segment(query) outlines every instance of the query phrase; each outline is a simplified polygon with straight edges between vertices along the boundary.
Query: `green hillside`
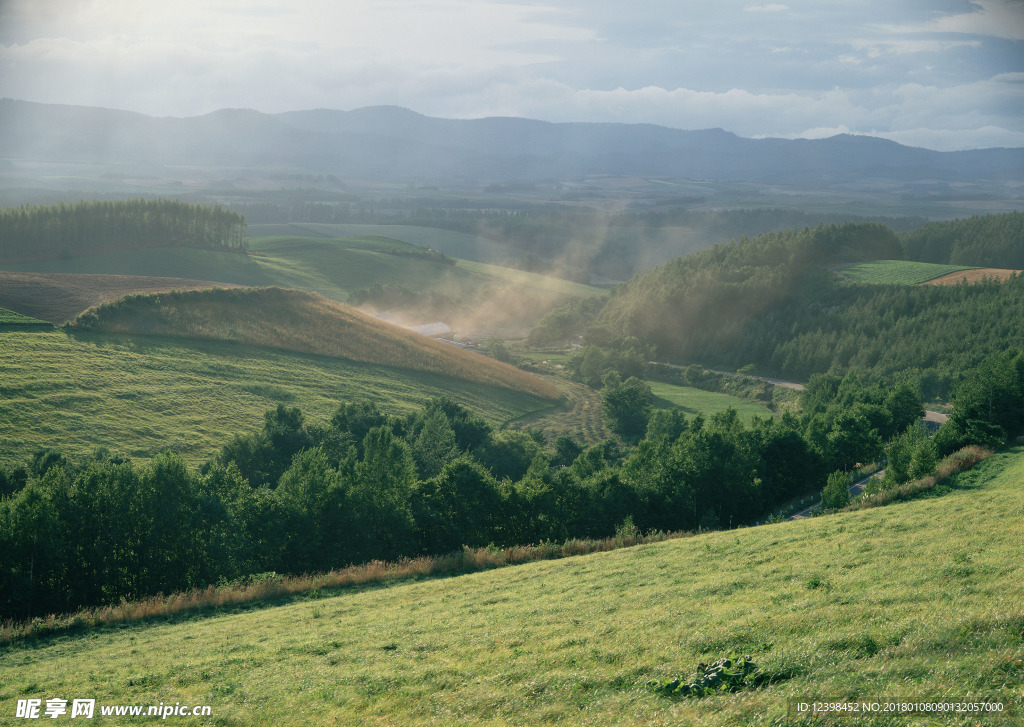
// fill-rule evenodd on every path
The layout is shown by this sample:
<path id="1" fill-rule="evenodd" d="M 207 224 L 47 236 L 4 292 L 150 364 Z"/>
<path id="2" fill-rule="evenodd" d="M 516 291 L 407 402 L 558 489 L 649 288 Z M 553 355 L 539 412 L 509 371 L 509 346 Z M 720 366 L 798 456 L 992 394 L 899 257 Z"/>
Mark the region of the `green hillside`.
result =
<path id="1" fill-rule="evenodd" d="M 134 250 L 63 260 L 54 260 L 6 265 L 4 269 L 17 272 L 96 274 L 173 277 L 252 286 L 279 286 L 315 292 L 343 303 L 354 293 L 380 285 L 392 286 L 422 298 L 403 311 L 413 323 L 427 322 L 421 317 L 442 316 L 455 327 L 512 328 L 530 327 L 553 303 L 566 296 L 584 297 L 600 294 L 598 289 L 551 277 L 481 263 L 453 260 L 406 242 L 379 236 L 361 236 L 338 239 L 299 237 L 268 237 L 249 240 L 249 254 L 190 248 L 172 247 Z"/>
<path id="2" fill-rule="evenodd" d="M 21 314 L 4 308 L 0 308 L 0 328 L 9 328 L 14 327 L 18 328 L 29 327 L 50 327 L 50 323 Z"/>
<path id="3" fill-rule="evenodd" d="M 734 370 L 752 363 L 757 374 L 804 382 L 814 373 L 857 371 L 872 378 L 892 380 L 907 373 L 920 378 L 926 398 L 945 398 L 971 368 L 989 354 L 1024 344 L 1024 283 L 1014 278 L 1001 282 L 990 281 L 966 286 L 864 285 L 840 279 L 831 271 L 835 266 L 856 261 L 891 260 L 900 255 L 899 243 L 892 231 L 878 224 L 851 224 L 769 234 L 737 241 L 672 261 L 615 289 L 596 322 L 620 335 L 636 337 L 642 344 L 655 347 L 659 357 L 676 362 L 697 362 L 707 367 Z"/>
<path id="4" fill-rule="evenodd" d="M 969 267 L 899 260 L 878 260 L 844 267 L 840 271 L 842 275 L 857 282 L 871 284 L 892 284 L 915 285 L 955 272 L 973 269 Z"/>
<path id="5" fill-rule="evenodd" d="M 511 389 L 553 400 L 560 396 L 553 386 L 515 367 L 375 319 L 351 307 L 306 292 L 276 288 L 238 288 L 135 295 L 85 311 L 70 325 L 76 330 L 166 336 L 232 341 L 286 350 L 328 356 L 431 373 L 442 373 L 458 379 Z"/>
<path id="6" fill-rule="evenodd" d="M 338 224 L 298 222 L 275 224 L 255 224 L 249 226 L 249 235 L 254 238 L 273 236 L 336 238 L 359 236 L 384 236 L 405 241 L 414 245 L 438 250 L 452 257 L 474 261 L 499 264 L 518 255 L 515 249 L 476 234 L 412 225 L 360 224 Z"/>
<path id="7" fill-rule="evenodd" d="M 279 724 L 612 725 L 737 725 L 828 724 L 786 719 L 790 702 L 998 703 L 1003 713 L 845 715 L 832 724 L 882 725 L 1019 725 L 1024 697 L 1024 570 L 1021 560 L 1024 452 L 1019 448 L 990 458 L 958 479 L 946 495 L 911 503 L 756 528 L 711 533 L 686 539 L 457 577 L 327 593 L 259 609 L 227 609 L 206 617 L 187 616 L 53 637 L 0 650 L 3 714 L 14 714 L 16 699 L 89 696 L 98 704 L 210 704 L 211 719 L 174 718 L 176 724 L 273 725 Z M 750 655 L 760 670 L 759 684 L 736 693 L 672 700 L 649 689 L 647 681 L 694 677 L 698 663 L 710 663 L 733 652 Z"/>
<path id="8" fill-rule="evenodd" d="M 398 411 L 410 411 L 432 397 L 450 396 L 495 425 L 551 406 L 546 401 L 513 390 L 460 380 L 444 375 L 230 342 L 97 333 L 35 332 L 0 331 L 4 374 L 0 389 L 0 438 L 4 443 L 0 459 L 8 464 L 21 464 L 37 447 L 58 447 L 71 456 L 85 455 L 102 446 L 134 458 L 149 458 L 170 447 L 195 464 L 207 460 L 235 435 L 258 426 L 266 410 L 281 402 L 301 408 L 312 420 L 328 418 L 343 400 L 371 401 Z"/>

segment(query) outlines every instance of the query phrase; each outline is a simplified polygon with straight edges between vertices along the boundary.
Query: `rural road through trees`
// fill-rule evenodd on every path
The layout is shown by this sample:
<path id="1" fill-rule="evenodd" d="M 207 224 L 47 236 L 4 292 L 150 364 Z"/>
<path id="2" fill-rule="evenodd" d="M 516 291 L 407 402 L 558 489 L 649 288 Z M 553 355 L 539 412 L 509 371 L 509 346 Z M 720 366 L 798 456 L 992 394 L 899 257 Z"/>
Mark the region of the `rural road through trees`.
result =
<path id="1" fill-rule="evenodd" d="M 873 478 L 880 478 L 884 477 L 884 469 L 876 472 L 852 484 L 849 489 L 851 499 L 861 494 L 869 481 Z M 788 519 L 792 520 L 810 517 L 811 511 L 817 505 L 813 505 L 792 515 Z"/>

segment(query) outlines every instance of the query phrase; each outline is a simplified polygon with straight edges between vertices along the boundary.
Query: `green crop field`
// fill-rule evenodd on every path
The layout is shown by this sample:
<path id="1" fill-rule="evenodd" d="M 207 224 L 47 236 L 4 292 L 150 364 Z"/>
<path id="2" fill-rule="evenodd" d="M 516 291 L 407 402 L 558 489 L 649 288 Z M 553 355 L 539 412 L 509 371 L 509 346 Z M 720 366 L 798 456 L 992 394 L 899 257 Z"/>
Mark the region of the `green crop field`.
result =
<path id="1" fill-rule="evenodd" d="M 328 418 L 343 400 L 372 400 L 385 410 L 398 413 L 414 409 L 431 397 L 449 395 L 496 425 L 552 405 L 530 395 L 440 375 L 227 342 L 198 341 L 113 334 L 3 331 L 0 335 L 4 376 L 0 386 L 0 461 L 20 464 L 37 447 L 54 446 L 71 455 L 84 455 L 101 446 L 131 457 L 147 459 L 168 448 L 182 453 L 193 465 L 204 460 L 237 434 L 260 428 L 264 411 L 280 402 L 300 407 L 310 421 Z"/>
<path id="2" fill-rule="evenodd" d="M 707 417 L 731 407 L 737 410 L 741 420 L 749 425 L 754 417 L 770 418 L 773 414 L 766 407 L 758 403 L 726 394 L 649 380 L 648 383 L 655 397 L 655 406 L 662 408 L 673 406 L 681 408 L 690 416 L 702 413 Z"/>
<path id="3" fill-rule="evenodd" d="M 961 266 L 896 260 L 880 260 L 853 265 L 840 270 L 843 275 L 857 282 L 871 284 L 889 284 L 916 285 L 951 273 L 975 268 Z"/>
<path id="4" fill-rule="evenodd" d="M 48 322 L 39 320 L 4 308 L 0 308 L 0 327 L 22 327 L 26 326 L 31 327 L 37 326 L 46 327 L 51 326 Z"/>
<path id="5" fill-rule="evenodd" d="M 1024 451 L 1018 449 L 992 457 L 958 479 L 946 495 L 883 508 L 738 530 L 454 577 L 311 595 L 277 604 L 87 630 L 0 649 L 0 719 L 13 719 L 17 699 L 92 698 L 102 705 L 210 705 L 211 718 L 174 718 L 174 724 L 503 725 L 998 725 L 1020 725 L 1024 703 L 1024 564 L 1019 555 L 1024 533 Z M 693 677 L 697 666 L 733 653 L 749 654 L 760 670 L 761 683 L 735 693 L 673 700 L 653 692 L 647 681 Z M 844 715 L 834 721 L 786 719 L 790 702 L 998 703 L 1003 713 Z"/>

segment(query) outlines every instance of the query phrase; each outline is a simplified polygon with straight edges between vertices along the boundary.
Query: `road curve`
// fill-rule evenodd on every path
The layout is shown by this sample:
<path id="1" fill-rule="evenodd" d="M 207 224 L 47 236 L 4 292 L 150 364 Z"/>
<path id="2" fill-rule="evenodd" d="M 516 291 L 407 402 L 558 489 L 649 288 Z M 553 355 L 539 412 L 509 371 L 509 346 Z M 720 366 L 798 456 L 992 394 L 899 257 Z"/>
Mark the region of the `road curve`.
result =
<path id="1" fill-rule="evenodd" d="M 869 481 L 873 478 L 882 478 L 884 475 L 884 469 L 876 472 L 852 484 L 849 489 L 851 499 L 861 494 Z M 792 520 L 810 517 L 811 510 L 818 505 L 812 505 L 792 515 L 787 519 Z"/>

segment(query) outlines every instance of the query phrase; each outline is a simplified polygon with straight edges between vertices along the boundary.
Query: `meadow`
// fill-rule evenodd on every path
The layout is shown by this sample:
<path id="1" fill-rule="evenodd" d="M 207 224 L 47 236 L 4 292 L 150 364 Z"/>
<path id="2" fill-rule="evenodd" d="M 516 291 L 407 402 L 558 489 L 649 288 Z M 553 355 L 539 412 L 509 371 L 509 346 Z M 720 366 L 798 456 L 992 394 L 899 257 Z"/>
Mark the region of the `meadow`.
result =
<path id="1" fill-rule="evenodd" d="M 169 336 L 238 342 L 446 375 L 463 380 L 509 388 L 552 400 L 559 398 L 559 392 L 548 383 L 517 368 L 447 343 L 377 320 L 356 309 L 307 292 L 277 288 L 220 289 L 131 296 L 87 310 L 71 324 L 75 330 Z"/>
<path id="2" fill-rule="evenodd" d="M 0 435 L 5 445 L 0 455 L 6 464 L 19 464 L 38 447 L 57 447 L 71 456 L 85 455 L 102 446 L 129 457 L 147 459 L 168 448 L 178 452 L 195 465 L 205 460 L 237 434 L 261 427 L 264 412 L 280 403 L 299 407 L 310 421 L 328 419 L 342 401 L 367 400 L 396 413 L 416 408 L 431 397 L 450 396 L 495 425 L 553 405 L 536 397 L 504 388 L 458 380 L 449 376 L 231 342 L 101 333 L 53 332 L 0 331 L 0 346 L 4 353 L 4 379 L 0 384 Z"/>
<path id="3" fill-rule="evenodd" d="M 166 704 L 211 705 L 211 717 L 175 718 L 175 724 L 258 725 L 290 724 L 467 725 L 930 725 L 1019 724 L 1024 701 L 1024 567 L 1019 558 L 1024 506 L 1024 449 L 997 454 L 952 481 L 941 496 L 880 508 L 737 530 L 454 577 L 312 593 L 259 607 L 228 607 L 213 615 L 168 617 L 47 637 L 0 648 L 0 711 L 13 716 L 17 699 L 85 697 L 103 704 Z M 698 663 L 709 663 L 733 652 L 749 655 L 759 668 L 758 684 L 735 693 L 675 699 L 654 692 L 648 681 L 694 676 Z M 833 721 L 789 719 L 792 702 L 997 702 L 1000 713 L 846 715 Z"/>
<path id="4" fill-rule="evenodd" d="M 37 326 L 49 328 L 50 324 L 44 321 L 24 315 L 20 313 L 3 308 L 0 308 L 0 327 L 23 327 L 27 326 L 32 327 Z"/>
<path id="5" fill-rule="evenodd" d="M 899 260 L 878 260 L 844 267 L 840 272 L 846 277 L 860 283 L 875 284 L 917 285 L 949 274 L 974 269 L 970 267 Z"/>
<path id="6" fill-rule="evenodd" d="M 249 286 L 278 286 L 315 292 L 344 303 L 353 292 L 379 285 L 397 286 L 415 293 L 432 294 L 450 299 L 462 309 L 462 323 L 496 327 L 527 328 L 552 305 L 568 295 L 579 297 L 601 294 L 599 289 L 539 274 L 509 269 L 485 263 L 456 260 L 451 265 L 425 256 L 425 249 L 401 240 L 372 235 L 334 239 L 310 237 L 268 237 L 249 239 L 249 254 L 195 248 L 171 247 L 127 251 L 67 259 L 5 265 L 4 269 L 15 272 L 95 274 L 191 279 Z"/>
<path id="7" fill-rule="evenodd" d="M 754 417 L 769 418 L 773 416 L 771 411 L 761 404 L 727 394 L 688 387 L 656 381 L 649 381 L 648 383 L 655 398 L 654 403 L 657 408 L 679 407 L 690 417 L 702 412 L 706 418 L 729 408 L 735 409 L 743 422 L 749 426 Z"/>

